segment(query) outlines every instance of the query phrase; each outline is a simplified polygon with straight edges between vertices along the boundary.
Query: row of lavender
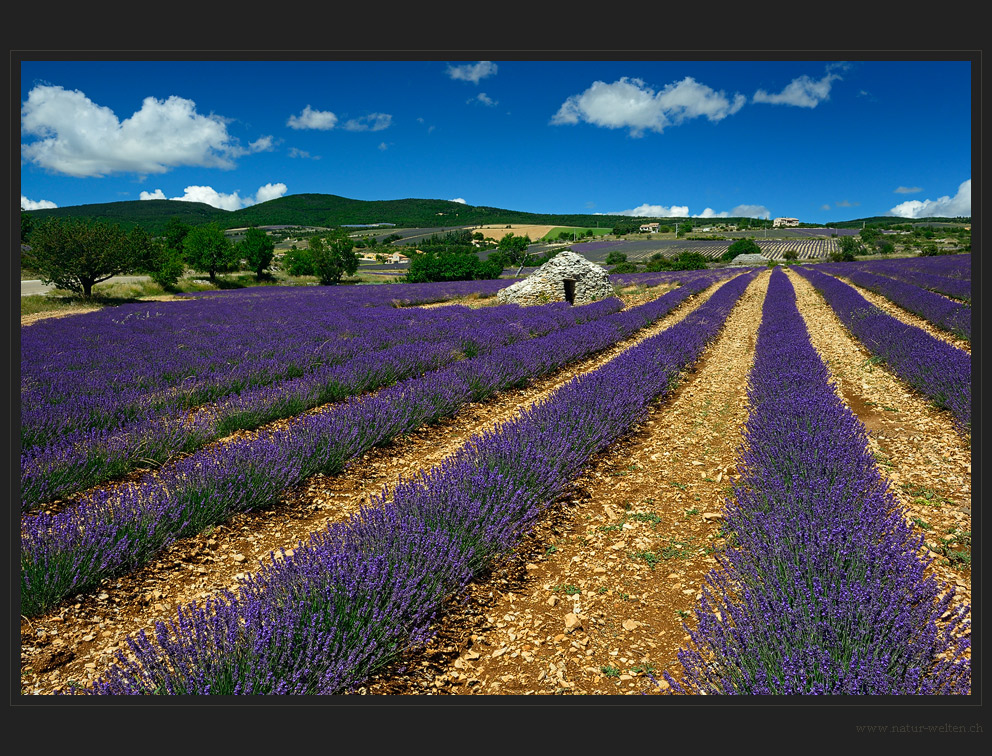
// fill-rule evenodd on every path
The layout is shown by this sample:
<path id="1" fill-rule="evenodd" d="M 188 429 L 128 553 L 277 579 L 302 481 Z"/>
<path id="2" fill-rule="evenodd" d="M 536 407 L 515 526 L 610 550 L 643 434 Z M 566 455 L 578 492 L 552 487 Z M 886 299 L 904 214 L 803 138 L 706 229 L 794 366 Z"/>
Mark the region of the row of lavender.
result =
<path id="1" fill-rule="evenodd" d="M 787 276 L 775 270 L 769 283 L 747 392 L 751 408 L 738 465 L 741 472 L 725 511 L 725 527 L 734 546 L 720 557 L 720 568 L 708 574 L 688 647 L 677 655 L 685 673 L 679 681 L 665 674 L 674 691 L 701 694 L 765 695 L 770 694 L 968 694 L 970 671 L 967 607 L 958 610 L 944 623 L 954 593 L 925 573 L 930 560 L 922 557 L 923 537 L 913 535 L 908 519 L 875 466 L 863 427 L 838 396 L 825 364 L 812 346 Z"/>
<path id="2" fill-rule="evenodd" d="M 690 297 L 729 275 L 722 271 L 701 271 L 684 278 L 684 285 L 653 301 L 540 337 L 519 342 L 389 386 L 372 396 L 350 398 L 328 411 L 304 416 L 280 430 L 253 438 L 242 438 L 189 455 L 142 482 L 94 491 L 68 510 L 22 518 L 21 535 L 21 613 L 28 617 L 40 614 L 63 599 L 97 584 L 101 579 L 140 567 L 174 539 L 200 532 L 204 527 L 224 521 L 234 512 L 250 510 L 276 501 L 283 491 L 317 473 L 336 474 L 348 461 L 402 434 L 451 415 L 468 402 L 482 400 L 497 391 L 521 385 L 535 377 L 551 373 L 572 362 L 605 349 L 660 318 Z"/>
<path id="3" fill-rule="evenodd" d="M 864 262 L 848 263 L 848 267 L 853 267 L 905 281 L 937 293 L 965 302 L 971 302 L 971 253 L 967 254 L 927 257 L 902 258 Z"/>
<path id="4" fill-rule="evenodd" d="M 817 268 L 822 271 L 846 279 L 856 285 L 877 293 L 906 310 L 919 316 L 939 328 L 967 340 L 971 339 L 971 307 L 904 280 L 878 274 L 872 269 L 867 269 L 847 263 L 824 263 Z"/>
<path id="5" fill-rule="evenodd" d="M 821 294 L 845 326 L 871 354 L 884 361 L 895 374 L 938 406 L 950 410 L 962 431 L 971 432 L 971 358 L 968 353 L 932 336 L 924 331 L 890 316 L 866 300 L 850 285 L 814 267 L 797 266 L 794 270 L 810 282 Z"/>
<path id="6" fill-rule="evenodd" d="M 403 313 L 401 319 L 379 309 L 363 311 L 364 322 L 349 324 L 347 315 L 321 318 L 320 329 L 312 328 L 334 346 L 318 346 L 322 354 L 302 375 L 244 388 L 185 417 L 185 399 L 163 400 L 134 419 L 110 429 L 84 429 L 62 433 L 57 439 L 21 451 L 21 509 L 27 512 L 46 502 L 114 478 L 141 467 L 159 464 L 240 429 L 254 428 L 451 364 L 455 361 L 617 312 L 624 304 L 615 296 L 577 309 L 563 302 L 528 308 L 512 305 L 475 310 L 457 306 Z M 265 360 L 247 359 L 236 367 L 240 382 L 255 380 L 260 365 L 293 363 L 303 353 L 313 349 L 313 340 L 293 339 L 293 345 L 278 349 L 274 346 L 286 335 L 266 336 L 272 320 L 239 329 L 251 312 L 231 307 L 224 314 L 226 329 L 249 334 L 236 349 L 266 354 Z M 56 425 L 62 404 L 43 403 L 35 396 L 32 409 L 22 409 L 22 415 L 40 419 L 34 427 Z M 183 319 L 169 318 L 158 331 L 160 343 L 172 343 L 191 313 L 183 312 Z M 187 369 L 200 375 L 200 385 L 217 390 L 222 381 L 190 362 Z M 101 396 L 92 384 L 85 389 L 100 406 L 111 407 L 121 396 Z M 130 391 L 126 402 L 139 402 L 147 390 Z M 212 361 L 208 341 L 202 344 L 203 353 Z M 168 350 L 148 348 L 165 359 Z M 299 322 L 309 327 L 315 323 L 300 318 Z M 229 370 L 225 387 L 231 390 Z"/>
<path id="7" fill-rule="evenodd" d="M 128 641 L 135 660 L 121 654 L 88 692 L 98 694 L 332 694 L 352 691 L 376 671 L 430 636 L 431 624 L 443 607 L 497 554 L 505 553 L 595 453 L 608 446 L 643 418 L 650 403 L 669 388 L 683 370 L 697 360 L 755 274 L 735 277 L 678 324 L 626 351 L 602 367 L 573 380 L 514 419 L 481 436 L 442 465 L 383 494 L 356 517 L 320 533 L 242 582 L 238 596 L 227 591 L 205 604 L 183 607 L 170 623 L 157 623 L 154 642 L 143 633 Z"/>
<path id="8" fill-rule="evenodd" d="M 378 287 L 366 286 L 367 302 L 350 288 L 284 290 L 265 287 L 258 293 L 228 292 L 226 296 L 183 302 L 141 303 L 82 315 L 67 321 L 46 321 L 26 329 L 22 336 L 22 446 L 31 448 L 72 430 L 111 429 L 130 419 L 153 417 L 193 407 L 251 387 L 263 386 L 340 363 L 357 355 L 417 339 L 450 337 L 449 329 L 478 314 L 464 307 L 412 314 L 383 304 L 373 294 Z M 513 319 L 509 310 L 501 311 L 504 318 Z"/>

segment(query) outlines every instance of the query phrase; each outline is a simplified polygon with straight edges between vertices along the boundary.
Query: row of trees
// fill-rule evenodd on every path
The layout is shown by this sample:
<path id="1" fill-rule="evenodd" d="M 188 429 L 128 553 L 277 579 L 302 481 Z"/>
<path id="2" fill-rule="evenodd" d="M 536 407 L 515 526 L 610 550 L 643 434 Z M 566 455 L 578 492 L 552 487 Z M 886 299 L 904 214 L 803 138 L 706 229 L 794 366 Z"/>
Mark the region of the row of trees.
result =
<path id="1" fill-rule="evenodd" d="M 248 269 L 260 280 L 270 277 L 275 254 L 273 240 L 260 228 L 250 227 L 236 244 L 215 224 L 191 226 L 175 218 L 169 220 L 162 237 L 153 237 L 139 227 L 127 229 L 100 221 L 88 221 L 76 218 L 49 218 L 37 224 L 29 215 L 22 215 L 22 266 L 36 272 L 44 283 L 89 297 L 95 285 L 117 275 L 146 274 L 166 289 L 174 288 L 187 269 L 206 273 L 213 282 L 219 273 Z M 287 256 L 290 275 L 316 275 L 322 284 L 335 284 L 358 269 L 358 258 L 352 241 L 342 229 L 309 238 L 307 250 L 294 250 Z"/>

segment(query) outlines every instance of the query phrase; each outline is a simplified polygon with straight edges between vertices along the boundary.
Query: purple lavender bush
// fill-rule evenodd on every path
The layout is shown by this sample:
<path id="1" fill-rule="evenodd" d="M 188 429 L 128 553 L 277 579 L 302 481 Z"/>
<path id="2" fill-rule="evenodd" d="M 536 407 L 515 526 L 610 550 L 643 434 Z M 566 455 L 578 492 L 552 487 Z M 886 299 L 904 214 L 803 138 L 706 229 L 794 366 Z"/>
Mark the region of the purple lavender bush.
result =
<path id="1" fill-rule="evenodd" d="M 743 695 L 807 695 L 968 694 L 970 683 L 968 608 L 949 609 L 954 592 L 927 575 L 922 536 L 914 536 L 903 510 L 873 463 L 863 426 L 838 397 L 825 366 L 809 340 L 789 279 L 776 269 L 769 284 L 748 389 L 751 407 L 738 464 L 741 475 L 725 508 L 725 528 L 733 545 L 719 557 L 719 568 L 708 574 L 693 629 L 685 625 L 691 644 L 678 653 L 682 676 L 664 675 L 675 693 Z"/>
<path id="2" fill-rule="evenodd" d="M 794 270 L 809 281 L 824 298 L 845 326 L 869 352 L 881 359 L 902 380 L 927 397 L 937 406 L 949 410 L 963 433 L 971 433 L 971 359 L 969 354 L 930 335 L 921 329 L 899 321 L 868 302 L 849 285 L 814 268 L 796 266 Z"/>
<path id="3" fill-rule="evenodd" d="M 967 340 L 971 338 L 971 307 L 947 298 L 912 283 L 878 274 L 854 267 L 849 263 L 826 263 L 818 266 L 818 270 L 836 276 L 881 295 L 903 309 L 919 316 L 935 326 Z"/>

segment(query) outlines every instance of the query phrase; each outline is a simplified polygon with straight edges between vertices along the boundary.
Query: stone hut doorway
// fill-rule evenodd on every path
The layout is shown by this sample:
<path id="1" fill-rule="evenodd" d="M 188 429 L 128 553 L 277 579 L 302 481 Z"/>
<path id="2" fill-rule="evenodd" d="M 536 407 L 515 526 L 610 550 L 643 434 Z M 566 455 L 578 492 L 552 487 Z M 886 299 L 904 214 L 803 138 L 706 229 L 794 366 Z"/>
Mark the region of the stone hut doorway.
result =
<path id="1" fill-rule="evenodd" d="M 564 295 L 565 299 L 569 304 L 574 305 L 576 279 L 567 279 L 563 279 L 564 289 Z"/>

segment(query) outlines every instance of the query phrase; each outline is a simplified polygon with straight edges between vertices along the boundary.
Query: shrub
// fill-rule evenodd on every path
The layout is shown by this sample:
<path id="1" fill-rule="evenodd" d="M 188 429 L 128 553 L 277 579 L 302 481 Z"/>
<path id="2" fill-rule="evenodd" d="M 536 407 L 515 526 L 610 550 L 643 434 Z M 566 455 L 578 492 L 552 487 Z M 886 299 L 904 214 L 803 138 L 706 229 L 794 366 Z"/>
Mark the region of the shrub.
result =
<path id="1" fill-rule="evenodd" d="M 416 254 L 411 258 L 410 266 L 405 278 L 406 282 L 417 283 L 466 280 L 497 279 L 502 272 L 503 268 L 502 256 L 492 256 L 486 261 L 481 260 L 476 254 L 465 252 L 439 252 L 429 251 Z"/>
<path id="2" fill-rule="evenodd" d="M 745 238 L 736 240 L 729 245 L 727 250 L 721 255 L 720 260 L 727 263 L 742 254 L 760 254 L 761 250 L 756 241 L 750 236 Z"/>
<path id="3" fill-rule="evenodd" d="M 624 260 L 611 268 L 610 273 L 613 274 L 626 274 L 639 272 L 638 266 L 634 263 Z"/>
<path id="4" fill-rule="evenodd" d="M 621 263 L 627 262 L 627 254 L 615 250 L 608 253 L 605 262 L 608 265 L 617 265 Z"/>

